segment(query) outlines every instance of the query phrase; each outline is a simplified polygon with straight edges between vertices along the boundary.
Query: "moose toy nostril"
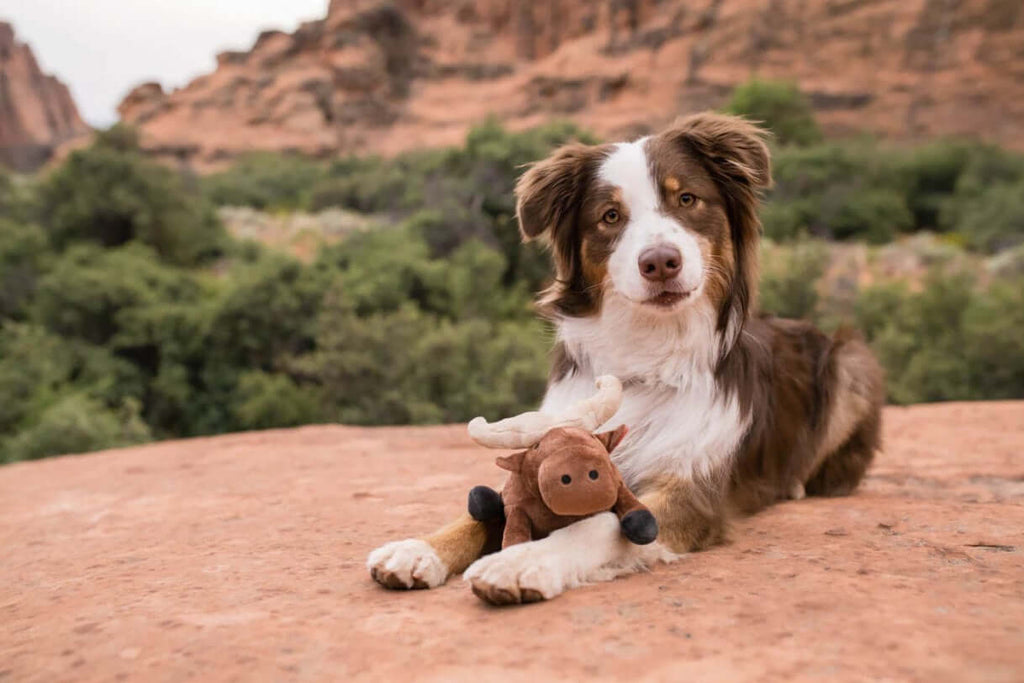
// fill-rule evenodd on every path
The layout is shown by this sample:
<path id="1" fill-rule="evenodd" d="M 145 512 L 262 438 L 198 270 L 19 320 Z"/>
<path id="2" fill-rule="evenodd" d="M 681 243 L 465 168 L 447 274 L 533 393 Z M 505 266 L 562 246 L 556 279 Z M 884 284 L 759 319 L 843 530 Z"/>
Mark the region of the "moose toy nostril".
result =
<path id="1" fill-rule="evenodd" d="M 592 480 L 597 480 L 599 477 L 599 473 L 595 470 L 591 470 L 588 474 L 589 478 Z"/>
<path id="2" fill-rule="evenodd" d="M 566 485 L 570 484 L 572 480 L 571 476 L 567 474 L 566 474 L 561 477 L 561 479 L 562 483 Z"/>

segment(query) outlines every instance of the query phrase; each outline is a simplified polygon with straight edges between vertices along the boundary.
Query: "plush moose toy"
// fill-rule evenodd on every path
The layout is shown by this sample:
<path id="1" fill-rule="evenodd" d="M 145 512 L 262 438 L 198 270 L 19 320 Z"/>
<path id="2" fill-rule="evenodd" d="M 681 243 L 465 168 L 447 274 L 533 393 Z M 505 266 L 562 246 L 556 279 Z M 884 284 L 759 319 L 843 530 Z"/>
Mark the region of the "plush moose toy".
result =
<path id="1" fill-rule="evenodd" d="M 619 518 L 623 534 L 633 543 L 646 544 L 656 540 L 658 529 L 654 515 L 629 491 L 609 455 L 628 432 L 625 426 L 598 434 L 590 433 L 616 413 L 621 400 L 622 386 L 614 376 L 603 376 L 597 379 L 598 394 L 559 416 L 532 412 L 491 424 L 478 417 L 467 426 L 472 439 L 483 446 L 527 449 L 497 458 L 496 464 L 511 473 L 501 493 L 485 486 L 474 487 L 469 494 L 469 513 L 478 521 L 491 522 L 505 518 L 501 548 L 543 537 L 576 521 L 603 511 L 614 511 Z"/>

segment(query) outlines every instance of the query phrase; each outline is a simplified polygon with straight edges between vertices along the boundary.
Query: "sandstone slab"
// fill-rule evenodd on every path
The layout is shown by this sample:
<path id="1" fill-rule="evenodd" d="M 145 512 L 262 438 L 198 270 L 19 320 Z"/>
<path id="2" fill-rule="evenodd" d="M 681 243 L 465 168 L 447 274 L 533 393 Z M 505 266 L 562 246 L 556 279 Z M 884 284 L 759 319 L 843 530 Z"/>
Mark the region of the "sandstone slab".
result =
<path id="1" fill-rule="evenodd" d="M 367 551 L 385 541 L 430 530 L 462 510 L 468 487 L 497 480 L 492 453 L 470 444 L 462 426 L 387 428 L 314 427 L 190 440 L 7 466 L 0 473 L 0 679 L 17 681 L 360 680 L 822 680 L 1021 681 L 1024 668 L 1024 404 L 1007 402 L 887 408 L 885 448 L 863 489 L 852 498 L 790 502 L 736 524 L 732 543 L 616 582 L 589 586 L 542 604 L 500 610 L 484 606 L 458 579 L 435 591 L 387 592 L 371 582 L 363 566 Z"/>

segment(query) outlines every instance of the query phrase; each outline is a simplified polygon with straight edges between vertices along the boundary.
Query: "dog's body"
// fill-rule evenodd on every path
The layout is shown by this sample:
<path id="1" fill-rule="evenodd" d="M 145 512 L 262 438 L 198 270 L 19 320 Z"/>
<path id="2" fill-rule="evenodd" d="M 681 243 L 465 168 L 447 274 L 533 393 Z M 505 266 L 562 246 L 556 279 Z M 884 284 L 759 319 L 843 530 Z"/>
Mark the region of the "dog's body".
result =
<path id="1" fill-rule="evenodd" d="M 702 114 L 683 120 L 659 135 L 619 145 L 564 147 L 526 172 L 517 187 L 519 224 L 526 239 L 542 237 L 550 241 L 557 278 L 541 299 L 541 311 L 556 323 L 559 340 L 543 411 L 558 412 L 592 392 L 596 375 L 615 374 L 626 386 L 621 407 L 604 429 L 626 424 L 631 429 L 613 456 L 627 484 L 655 514 L 662 532 L 657 543 L 638 547 L 622 539 L 615 516 L 606 512 L 534 541 L 477 560 L 487 533 L 467 516 L 427 539 L 395 542 L 376 550 L 367 561 L 374 578 L 388 587 L 433 587 L 464 568 L 477 594 L 497 604 L 549 598 L 582 582 L 600 580 L 722 541 L 730 511 L 752 512 L 779 500 L 814 495 L 845 495 L 858 485 L 879 444 L 880 408 L 885 395 L 880 369 L 863 342 L 843 330 L 830 339 L 806 323 L 753 316 L 759 225 L 756 213 L 759 192 L 771 182 L 768 152 L 758 128 L 737 118 Z"/>

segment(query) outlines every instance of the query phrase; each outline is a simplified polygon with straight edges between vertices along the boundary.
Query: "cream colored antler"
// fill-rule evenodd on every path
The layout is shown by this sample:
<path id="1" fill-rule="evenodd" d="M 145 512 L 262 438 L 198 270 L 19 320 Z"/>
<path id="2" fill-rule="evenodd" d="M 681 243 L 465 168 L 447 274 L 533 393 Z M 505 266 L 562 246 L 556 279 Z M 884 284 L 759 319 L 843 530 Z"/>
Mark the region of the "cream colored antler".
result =
<path id="1" fill-rule="evenodd" d="M 551 429 L 558 427 L 578 427 L 592 432 L 613 416 L 618 409 L 622 399 L 622 385 L 615 376 L 605 375 L 596 379 L 597 394 L 580 402 L 561 414 L 550 414 L 533 411 L 489 424 L 483 417 L 477 417 L 468 423 L 469 436 L 478 444 L 493 448 L 523 448 L 533 445 Z"/>

